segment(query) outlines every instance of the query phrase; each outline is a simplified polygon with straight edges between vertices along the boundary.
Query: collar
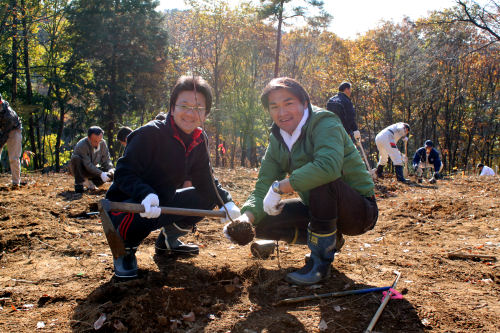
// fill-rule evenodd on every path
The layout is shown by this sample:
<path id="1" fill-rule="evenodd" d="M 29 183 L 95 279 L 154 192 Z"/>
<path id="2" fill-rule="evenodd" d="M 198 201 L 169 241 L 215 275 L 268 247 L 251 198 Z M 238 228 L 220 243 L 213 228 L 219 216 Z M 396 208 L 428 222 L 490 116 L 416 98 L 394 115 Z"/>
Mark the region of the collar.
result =
<path id="1" fill-rule="evenodd" d="M 188 156 L 193 149 L 202 142 L 203 142 L 202 129 L 198 127 L 191 133 L 192 139 L 191 144 L 187 147 L 186 147 L 180 135 L 180 131 L 175 122 L 169 111 L 167 118 L 167 121 L 165 122 L 169 123 L 173 131 L 173 137 L 184 147 L 185 151 L 185 156 Z"/>
<path id="2" fill-rule="evenodd" d="M 293 146 L 298 139 L 301 133 L 302 128 L 306 122 L 308 118 L 309 113 L 309 109 L 307 107 L 304 111 L 303 116 L 301 120 L 291 135 L 289 134 L 285 131 L 281 129 L 280 128 L 280 133 L 285 143 L 290 151 L 291 151 Z"/>

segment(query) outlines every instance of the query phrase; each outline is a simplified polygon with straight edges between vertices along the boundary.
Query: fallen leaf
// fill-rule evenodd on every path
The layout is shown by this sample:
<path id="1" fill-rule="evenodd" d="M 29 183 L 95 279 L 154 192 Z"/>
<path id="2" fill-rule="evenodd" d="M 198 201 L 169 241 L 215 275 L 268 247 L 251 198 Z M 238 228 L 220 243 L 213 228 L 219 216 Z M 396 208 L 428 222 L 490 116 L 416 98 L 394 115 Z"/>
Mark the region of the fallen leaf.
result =
<path id="1" fill-rule="evenodd" d="M 324 320 L 325 319 L 321 319 L 320 324 L 319 322 L 319 327 L 318 327 L 320 331 L 324 331 L 328 329 L 328 326 Z"/>
<path id="2" fill-rule="evenodd" d="M 191 312 L 186 315 L 183 315 L 183 321 L 190 322 L 194 322 L 195 320 L 195 316 L 194 312 L 191 311 Z"/>
<path id="3" fill-rule="evenodd" d="M 40 329 L 45 327 L 45 323 L 43 321 L 39 321 L 38 323 L 37 321 L 37 329 Z"/>
<path id="4" fill-rule="evenodd" d="M 106 314 L 104 313 L 102 313 L 100 317 L 96 320 L 94 324 L 94 328 L 95 330 L 99 330 L 102 326 L 106 320 Z"/>
<path id="5" fill-rule="evenodd" d="M 126 331 L 127 329 L 121 321 L 117 319 L 115 319 L 113 325 L 116 330 L 121 331 Z"/>

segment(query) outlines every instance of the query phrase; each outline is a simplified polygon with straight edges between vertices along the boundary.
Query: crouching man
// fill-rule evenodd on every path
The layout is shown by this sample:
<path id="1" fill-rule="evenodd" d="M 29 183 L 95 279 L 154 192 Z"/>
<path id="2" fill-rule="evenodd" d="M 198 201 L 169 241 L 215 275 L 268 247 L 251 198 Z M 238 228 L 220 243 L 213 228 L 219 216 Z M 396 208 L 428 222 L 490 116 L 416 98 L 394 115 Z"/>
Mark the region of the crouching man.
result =
<path id="1" fill-rule="evenodd" d="M 415 154 L 413 160 L 413 166 L 415 173 L 417 177 L 417 182 L 422 184 L 422 177 L 424 169 L 429 168 L 434 168 L 434 172 L 433 177 L 428 181 L 433 184 L 437 182 L 435 181 L 440 178 L 440 173 L 443 167 L 443 165 L 440 159 L 438 151 L 434 147 L 432 140 L 426 140 L 424 146 L 418 149 Z"/>
<path id="2" fill-rule="evenodd" d="M 110 182 L 113 177 L 114 170 L 107 145 L 103 138 L 104 131 L 99 126 L 93 126 L 88 129 L 88 136 L 80 140 L 75 147 L 70 161 L 69 168 L 70 173 L 75 177 L 75 193 L 82 193 L 85 187 L 90 190 L 92 190 L 106 182 Z"/>
<path id="3" fill-rule="evenodd" d="M 118 212 L 111 213 L 111 219 L 116 229 L 124 241 L 127 254 L 114 260 L 114 274 L 120 278 L 135 278 L 139 274 L 135 255 L 138 245 L 154 230 L 162 228 L 155 245 L 157 255 L 195 255 L 200 252 L 197 245 L 184 243 L 178 238 L 190 232 L 198 221 L 202 221 L 202 217 L 170 215 L 162 215 L 159 206 L 209 210 L 218 205 L 222 211 L 225 205 L 232 218 L 238 217 L 241 213 L 233 202 L 229 193 L 221 187 L 217 180 L 212 177 L 206 133 L 200 128 L 210 111 L 212 103 L 211 86 L 200 77 L 182 76 L 176 83 L 170 97 L 169 112 L 165 120 L 154 120 L 134 131 L 128 136 L 124 155 L 118 161 L 114 180 L 105 197 L 112 201 L 140 203 L 144 206 L 146 212 L 138 214 Z M 193 187 L 180 188 L 186 179 L 188 174 Z M 225 217 L 222 222 L 227 222 Z"/>
<path id="4" fill-rule="evenodd" d="M 257 238 L 286 241 L 291 244 L 307 244 L 311 252 L 310 258 L 303 268 L 286 276 L 288 282 L 300 285 L 308 285 L 315 284 L 329 275 L 335 252 L 341 247 L 342 235 L 360 235 L 373 228 L 378 218 L 378 210 L 374 195 L 374 184 L 351 139 L 344 129 L 341 120 L 333 113 L 312 106 L 308 94 L 298 82 L 290 78 L 275 78 L 265 87 L 261 96 L 261 102 L 270 115 L 273 121 L 268 147 L 262 162 L 254 191 L 248 198 L 242 209 L 243 215 L 238 218 L 239 222 L 254 223 Z M 281 194 L 296 192 L 301 198 L 281 200 Z"/>

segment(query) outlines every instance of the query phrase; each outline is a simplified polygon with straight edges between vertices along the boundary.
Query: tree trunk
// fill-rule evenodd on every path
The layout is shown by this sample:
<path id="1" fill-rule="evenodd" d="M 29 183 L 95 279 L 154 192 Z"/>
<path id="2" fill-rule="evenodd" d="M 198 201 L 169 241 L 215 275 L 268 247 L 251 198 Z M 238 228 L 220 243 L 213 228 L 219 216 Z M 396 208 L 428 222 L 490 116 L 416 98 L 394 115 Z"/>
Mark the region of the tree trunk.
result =
<path id="1" fill-rule="evenodd" d="M 276 46 L 275 61 L 274 77 L 277 78 L 279 75 L 279 63 L 281 44 L 282 25 L 283 21 L 283 6 L 284 0 L 281 0 L 280 2 L 278 16 L 277 40 Z"/>
<path id="2" fill-rule="evenodd" d="M 27 22 L 26 7 L 25 0 L 21 0 L 22 26 L 23 24 L 23 34 L 24 42 L 23 40 L 24 62 L 26 79 L 26 83 L 27 103 L 30 107 L 30 110 L 33 102 L 33 96 L 31 78 L 30 64 L 29 57 L 29 43 Z M 34 159 L 33 157 L 34 165 L 34 169 L 39 169 L 41 160 L 37 153 L 37 149 L 35 144 L 34 127 L 34 114 L 30 111 L 29 120 L 28 134 L 30 143 L 31 149 L 34 154 Z"/>
<path id="3" fill-rule="evenodd" d="M 13 32 L 12 39 L 12 72 L 11 95 L 11 101 L 13 105 L 17 97 L 17 89 L 18 67 L 17 63 L 18 45 L 17 35 L 19 22 L 17 16 L 17 0 L 11 0 L 12 15 L 13 19 L 12 20 L 13 24 L 12 25 Z"/>

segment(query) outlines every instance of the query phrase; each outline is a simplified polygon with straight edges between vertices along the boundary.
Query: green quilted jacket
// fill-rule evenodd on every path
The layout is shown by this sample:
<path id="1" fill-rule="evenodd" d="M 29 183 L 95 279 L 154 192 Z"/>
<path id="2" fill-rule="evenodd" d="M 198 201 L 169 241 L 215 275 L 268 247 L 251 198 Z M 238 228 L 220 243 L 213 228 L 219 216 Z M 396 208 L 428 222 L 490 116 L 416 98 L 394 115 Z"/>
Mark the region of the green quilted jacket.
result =
<path id="1" fill-rule="evenodd" d="M 319 108 L 310 106 L 311 113 L 301 131 L 300 137 L 290 151 L 284 142 L 276 124 L 272 126 L 268 147 L 262 161 L 257 181 L 254 190 L 242 207 L 241 212 L 250 211 L 255 217 L 254 225 L 258 223 L 266 214 L 263 210 L 263 200 L 273 181 L 283 179 L 288 175 L 292 187 L 299 195 L 305 204 L 309 205 L 309 191 L 319 186 L 336 180 L 340 178 L 355 190 L 363 196 L 370 197 L 374 195 L 374 183 L 351 139 L 345 131 L 339 117 L 333 113 Z"/>

